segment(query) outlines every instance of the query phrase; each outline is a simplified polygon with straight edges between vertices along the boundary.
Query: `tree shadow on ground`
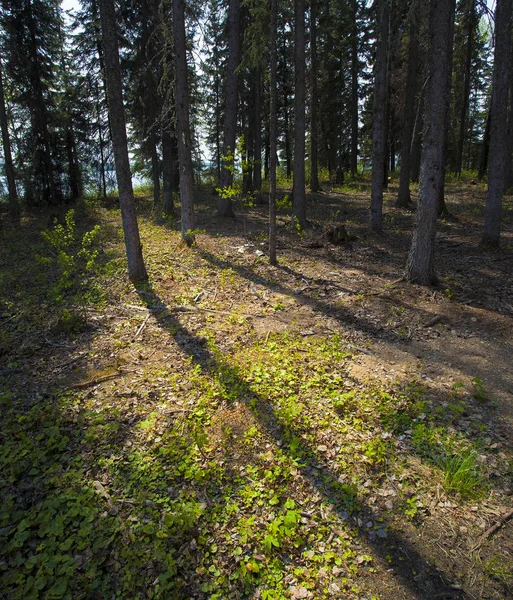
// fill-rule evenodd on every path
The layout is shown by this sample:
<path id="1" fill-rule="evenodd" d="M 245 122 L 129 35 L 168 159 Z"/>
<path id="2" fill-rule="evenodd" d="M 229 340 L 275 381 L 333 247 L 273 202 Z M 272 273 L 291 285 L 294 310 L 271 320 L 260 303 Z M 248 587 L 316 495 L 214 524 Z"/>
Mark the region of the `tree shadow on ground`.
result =
<path id="1" fill-rule="evenodd" d="M 172 313 L 163 307 L 163 301 L 151 290 L 140 290 L 140 297 L 155 317 L 160 326 L 172 335 L 183 352 L 192 359 L 194 364 L 198 365 L 202 373 L 216 377 L 218 373 L 224 372 L 231 387 L 236 386 L 240 394 L 241 401 L 253 407 L 255 416 L 264 429 L 289 456 L 297 458 L 297 449 L 291 450 L 290 441 L 295 432 L 294 424 L 286 425 L 275 412 L 271 404 L 264 398 L 255 393 L 237 370 L 231 366 L 221 357 L 216 357 L 205 345 L 204 341 L 188 331 Z M 394 572 L 404 592 L 404 598 L 427 599 L 440 598 L 463 598 L 467 597 L 463 591 L 451 588 L 451 577 L 428 565 L 420 549 L 416 548 L 396 531 L 389 531 L 386 539 L 370 539 L 366 537 L 364 528 L 360 526 L 358 531 L 360 536 L 382 560 L 393 564 Z M 298 467 L 301 474 L 311 487 L 317 489 L 331 506 L 341 520 L 348 520 L 348 508 L 353 500 L 341 491 L 340 483 L 327 465 L 322 463 L 313 447 L 302 439 L 301 446 L 303 458 Z M 361 514 L 365 516 L 364 522 L 375 517 L 373 510 L 369 506 L 361 505 Z M 353 519 L 352 526 L 356 528 L 361 521 Z"/>

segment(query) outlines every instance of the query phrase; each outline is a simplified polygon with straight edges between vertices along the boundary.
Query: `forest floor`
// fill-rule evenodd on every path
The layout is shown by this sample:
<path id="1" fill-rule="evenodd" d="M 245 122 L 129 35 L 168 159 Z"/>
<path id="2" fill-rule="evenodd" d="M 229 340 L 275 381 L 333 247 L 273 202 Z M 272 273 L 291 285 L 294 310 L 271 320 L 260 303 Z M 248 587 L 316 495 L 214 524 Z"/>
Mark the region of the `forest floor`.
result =
<path id="1" fill-rule="evenodd" d="M 46 215 L 26 215 L 22 231 L 4 230 L 0 253 L 0 579 L 0 598 L 315 599 L 513 599 L 513 257 L 513 198 L 505 199 L 502 250 L 479 250 L 485 192 L 483 185 L 447 184 L 447 204 L 458 220 L 439 222 L 436 248 L 437 288 L 427 288 L 400 282 L 411 237 L 413 213 L 393 208 L 394 183 L 385 197 L 384 233 L 378 236 L 367 229 L 369 189 L 364 182 L 310 197 L 309 215 L 315 228 L 302 237 L 291 227 L 285 200 L 279 214 L 278 267 L 270 267 L 267 258 L 267 207 L 238 207 L 236 220 L 214 218 L 215 200 L 205 192 L 198 208 L 197 246 L 189 249 L 181 245 L 177 224 L 157 218 L 147 197 L 139 197 L 140 226 L 151 283 L 137 290 L 127 281 L 119 209 L 92 204 L 75 208 L 75 221 L 56 227 Z M 327 242 L 323 232 L 328 225 L 343 224 L 354 239 L 337 246 Z"/>

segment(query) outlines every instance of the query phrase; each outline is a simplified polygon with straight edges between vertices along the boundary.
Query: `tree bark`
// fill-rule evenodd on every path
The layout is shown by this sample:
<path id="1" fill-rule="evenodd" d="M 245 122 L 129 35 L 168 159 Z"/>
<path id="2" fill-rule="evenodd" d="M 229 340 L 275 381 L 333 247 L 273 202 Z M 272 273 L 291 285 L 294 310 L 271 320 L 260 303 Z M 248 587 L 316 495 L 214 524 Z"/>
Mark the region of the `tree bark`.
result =
<path id="1" fill-rule="evenodd" d="M 311 62 L 311 96 L 310 119 L 311 123 L 310 134 L 311 138 L 310 151 L 310 190 L 314 193 L 318 192 L 320 188 L 318 174 L 318 135 L 317 110 L 318 98 L 317 75 L 318 68 L 317 51 L 317 0 L 311 0 L 310 21 L 310 40 Z"/>
<path id="2" fill-rule="evenodd" d="M 351 178 L 357 177 L 358 158 L 358 68 L 358 49 L 357 0 L 351 0 L 351 16 L 352 20 L 351 43 L 351 151 L 350 166 Z"/>
<path id="3" fill-rule="evenodd" d="M 476 13 L 475 0 L 468 0 L 469 4 L 467 18 L 468 25 L 467 38 L 466 59 L 465 64 L 463 90 L 463 94 L 460 117 L 458 143 L 456 152 L 455 169 L 456 174 L 460 176 L 462 171 L 463 153 L 467 128 L 467 118 L 470 94 L 472 60 L 474 49 L 474 39 L 476 27 Z"/>
<path id="4" fill-rule="evenodd" d="M 509 189 L 513 186 L 513 75 L 512 71 L 513 67 L 513 46 L 512 44 L 510 57 L 509 88 L 508 115 L 508 122 L 506 136 L 506 157 L 504 181 L 504 193 L 506 194 Z"/>
<path id="5" fill-rule="evenodd" d="M 379 24 L 379 37 L 377 43 L 374 92 L 372 141 L 373 141 L 371 201 L 371 214 L 370 223 L 372 230 L 382 232 L 382 214 L 385 162 L 386 120 L 388 57 L 390 14 L 388 0 L 379 0 L 378 20 Z"/>
<path id="6" fill-rule="evenodd" d="M 253 191 L 259 192 L 261 190 L 262 180 L 262 113 L 261 109 L 262 85 L 262 72 L 260 68 L 255 71 L 255 115 L 254 142 L 253 165 L 253 178 L 252 187 Z"/>
<path id="7" fill-rule="evenodd" d="M 240 13 L 240 0 L 230 0 L 229 9 L 229 33 L 228 58 L 226 84 L 226 92 L 225 115 L 223 137 L 222 165 L 220 182 L 219 186 L 221 190 L 217 208 L 217 215 L 225 217 L 234 217 L 231 197 L 223 197 L 223 190 L 228 190 L 233 182 L 233 169 L 236 138 L 238 92 L 239 76 L 237 70 L 240 60 L 240 27 L 239 23 Z"/>
<path id="8" fill-rule="evenodd" d="M 18 225 L 20 222 L 20 206 L 16 187 L 14 167 L 12 157 L 9 131 L 3 84 L 2 64 L 0 58 L 0 122 L 4 155 L 4 163 L 6 176 L 8 187 L 8 202 L 9 218 L 13 223 Z"/>
<path id="9" fill-rule="evenodd" d="M 453 57 L 454 53 L 454 42 L 453 44 L 455 21 L 453 18 L 450 23 L 449 38 L 451 41 L 448 51 L 448 62 L 447 83 L 449 100 L 446 107 L 445 126 L 445 131 L 449 132 L 451 128 L 451 112 L 450 97 L 452 86 Z M 443 166 L 443 175 L 441 185 L 439 192 L 438 217 L 454 220 L 456 219 L 449 210 L 445 201 L 445 174 L 447 170 L 448 144 L 448 136 L 446 133 L 443 151 L 443 158 L 442 162 Z"/>
<path id="10" fill-rule="evenodd" d="M 114 0 L 101 0 L 100 7 L 108 103 L 117 181 L 127 257 L 129 278 L 134 283 L 147 280 L 148 278 L 143 258 L 135 208 L 129 160 L 121 77 L 117 36 L 116 16 L 114 4 Z"/>
<path id="11" fill-rule="evenodd" d="M 158 206 L 160 203 L 160 162 L 158 154 L 157 145 L 157 136 L 152 132 L 151 139 L 151 153 L 152 171 L 153 193 L 153 201 L 155 206 Z"/>
<path id="12" fill-rule="evenodd" d="M 449 100 L 449 83 L 448 74 L 450 67 L 449 61 L 455 10 L 455 0 L 432 0 L 430 5 L 429 44 L 430 76 L 427 86 L 425 109 L 425 119 L 421 165 L 421 177 L 419 193 L 419 200 L 413 237 L 404 275 L 405 280 L 422 285 L 429 285 L 436 282 L 434 263 L 434 245 L 438 203 L 444 175 L 444 157 L 446 113 Z"/>
<path id="13" fill-rule="evenodd" d="M 65 127 L 66 148 L 68 163 L 69 180 L 71 196 L 71 200 L 77 200 L 82 194 L 82 177 L 73 127 L 71 122 Z"/>
<path id="14" fill-rule="evenodd" d="M 483 136 L 482 146 L 478 171 L 478 180 L 481 182 L 486 174 L 487 170 L 489 155 L 490 140 L 491 120 L 491 107 L 488 111 L 485 129 Z"/>
<path id="15" fill-rule="evenodd" d="M 271 28 L 270 51 L 270 124 L 269 134 L 270 156 L 269 160 L 270 164 L 269 169 L 269 259 L 271 265 L 277 265 L 276 248 L 276 182 L 277 160 L 277 0 L 271 0 Z"/>
<path id="16" fill-rule="evenodd" d="M 305 0 L 295 0 L 295 45 L 294 49 L 295 79 L 294 122 L 294 158 L 293 181 L 293 212 L 297 223 L 301 229 L 307 228 L 306 209 L 305 178 L 305 133 L 306 129 L 305 100 Z"/>
<path id="17" fill-rule="evenodd" d="M 195 217 L 193 199 L 193 175 L 189 110 L 188 72 L 186 52 L 186 42 L 184 8 L 184 0 L 173 0 L 173 24 L 175 60 L 176 107 L 178 146 L 180 173 L 180 195 L 181 199 L 182 239 L 190 247 L 194 242 Z"/>
<path id="18" fill-rule="evenodd" d="M 481 241 L 481 245 L 489 247 L 498 247 L 500 242 L 500 232 L 506 156 L 506 142 L 508 87 L 511 41 L 511 27 L 513 0 L 498 0 L 496 11 L 496 42 L 495 46 L 491 114 L 490 143 L 488 170 L 488 188 L 486 202 L 484 230 Z"/>
<path id="19" fill-rule="evenodd" d="M 418 52 L 418 42 L 416 26 L 412 19 L 409 25 L 409 37 L 408 58 L 407 77 L 405 99 L 403 113 L 403 122 L 401 146 L 400 167 L 400 179 L 398 195 L 395 207 L 408 208 L 411 202 L 410 189 L 411 147 L 415 118 L 415 98 L 417 86 Z"/>
<path id="20" fill-rule="evenodd" d="M 173 192 L 175 188 L 174 175 L 174 164 L 176 160 L 176 152 L 174 151 L 172 135 L 170 129 L 171 125 L 163 127 L 162 136 L 162 145 L 163 197 L 163 211 L 165 215 L 174 216 L 175 210 L 173 196 Z"/>
<path id="21" fill-rule="evenodd" d="M 60 195 L 57 191 L 57 186 L 54 177 L 54 169 L 52 161 L 47 109 L 43 94 L 37 31 L 32 9 L 32 1 L 28 0 L 28 26 L 30 37 L 31 79 L 31 91 L 34 138 L 42 145 L 36 149 L 36 155 L 40 157 L 36 164 L 36 176 L 41 174 L 44 198 L 49 204 L 54 205 L 58 203 Z"/>
<path id="22" fill-rule="evenodd" d="M 421 89 L 418 100 L 414 127 L 412 135 L 410 154 L 410 179 L 414 182 L 418 182 L 420 177 L 420 165 L 422 141 L 423 117 L 425 101 L 425 90 L 428 80 L 426 79 Z"/>

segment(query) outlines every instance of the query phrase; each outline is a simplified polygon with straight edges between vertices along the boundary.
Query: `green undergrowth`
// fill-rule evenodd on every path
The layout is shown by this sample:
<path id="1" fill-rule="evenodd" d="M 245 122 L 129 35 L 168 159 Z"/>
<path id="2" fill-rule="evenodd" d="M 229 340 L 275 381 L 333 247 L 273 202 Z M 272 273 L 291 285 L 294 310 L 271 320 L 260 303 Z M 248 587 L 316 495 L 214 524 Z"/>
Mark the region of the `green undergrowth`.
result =
<path id="1" fill-rule="evenodd" d="M 227 299 L 240 298 L 248 286 L 237 268 L 204 249 L 188 249 L 179 244 L 179 233 L 169 225 L 143 219 L 141 231 L 152 282 L 135 292 L 119 279 L 124 266 L 119 231 L 91 218 L 83 223 L 72 215 L 34 233 L 30 248 L 13 243 L 15 270 L 1 269 L 2 282 L 9 291 L 1 310 L 16 317 L 1 333 L 10 361 L 21 360 L 28 352 L 21 343 L 13 351 L 13 340 L 25 339 L 42 330 L 65 348 L 83 332 L 81 319 L 89 307 L 100 311 L 107 301 L 121 300 L 136 316 L 116 319 L 95 361 L 125 351 L 137 365 L 99 386 L 73 387 L 47 385 L 44 391 L 18 380 L 0 379 L 0 574 L 3 596 L 10 599 L 109 598 L 201 599 L 372 598 L 372 580 L 400 564 L 404 557 L 393 546 L 384 557 L 375 543 L 399 529 L 406 519 L 416 526 L 426 516 L 423 508 L 434 491 L 458 502 L 479 501 L 493 485 L 493 478 L 480 458 L 485 449 L 486 424 L 471 415 L 488 400 L 483 381 L 475 379 L 470 398 L 456 385 L 442 404 L 417 380 L 386 383 L 358 380 L 350 374 L 355 355 L 342 336 L 304 336 L 291 332 L 258 337 L 242 304 L 227 304 Z M 269 303 L 269 314 L 286 309 L 287 299 Z M 151 319 L 141 337 L 145 306 L 152 308 Z M 192 311 L 206 296 L 210 312 Z M 168 357 L 142 361 L 160 350 Z M 169 335 L 166 345 L 157 337 L 156 329 Z M 30 266 L 37 255 L 39 270 L 35 275 Z M 495 563 L 490 562 L 489 572 L 499 572 Z M 185 309 L 166 312 L 165 305 Z"/>
<path id="2" fill-rule="evenodd" d="M 160 370 L 161 387 L 181 400 L 178 407 L 156 392 L 151 411 L 143 401 L 129 409 L 115 395 L 100 402 L 77 393 L 38 398 L 21 408 L 7 389 L 2 392 L 1 482 L 4 495 L 0 515 L 0 564 L 4 593 L 13 598 L 85 598 L 89 597 L 178 598 L 236 598 L 258 591 L 262 598 L 289 598 L 291 587 L 302 588 L 317 598 L 332 598 L 333 583 L 344 597 L 360 598 L 359 576 L 373 573 L 376 559 L 359 544 L 361 534 L 351 516 L 370 514 L 367 480 L 377 489 L 392 474 L 396 481 L 415 482 L 410 460 L 421 458 L 449 494 L 475 497 L 484 481 L 473 478 L 475 453 L 468 439 L 442 422 L 442 415 L 424 399 L 424 389 L 415 382 L 386 388 L 356 385 L 347 374 L 353 357 L 337 335 L 325 340 L 277 334 L 225 355 L 217 347 L 214 334 L 205 330 L 210 364 L 193 363 L 182 377 Z M 416 499 L 399 483 L 397 507 L 405 517 L 417 515 Z M 365 536 L 385 536 L 390 524 L 384 508 L 374 515 Z"/>

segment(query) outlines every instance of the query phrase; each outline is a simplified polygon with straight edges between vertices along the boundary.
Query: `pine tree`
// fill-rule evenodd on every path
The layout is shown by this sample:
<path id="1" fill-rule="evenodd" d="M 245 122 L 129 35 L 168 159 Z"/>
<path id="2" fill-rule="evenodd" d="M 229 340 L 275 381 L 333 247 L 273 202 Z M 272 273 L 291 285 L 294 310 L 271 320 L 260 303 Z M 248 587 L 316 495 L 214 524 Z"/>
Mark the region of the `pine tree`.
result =
<path id="1" fill-rule="evenodd" d="M 500 244 L 500 235 L 502 204 L 504 189 L 506 154 L 507 109 L 508 93 L 508 80 L 510 73 L 512 12 L 513 4 L 512 0 L 498 0 L 496 11 L 496 39 L 494 63 L 493 86 L 491 109 L 490 142 L 488 173 L 488 188 L 486 201 L 485 222 L 481 243 L 483 246 L 496 247 Z"/>
<path id="2" fill-rule="evenodd" d="M 444 158 L 446 114 L 449 101 L 449 60 L 451 52 L 455 4 L 454 0 L 433 0 L 430 6 L 429 29 L 429 80 L 427 84 L 425 108 L 422 163 L 418 206 L 413 237 L 404 275 L 405 280 L 422 285 L 434 284 L 436 280 L 434 265 L 434 243 L 439 199 L 444 177 Z"/>
<path id="3" fill-rule="evenodd" d="M 0 58 L 0 123 L 4 156 L 4 164 L 6 177 L 8 186 L 9 216 L 10 220 L 15 224 L 19 224 L 20 218 L 20 209 L 16 185 L 14 167 L 12 158 L 10 136 L 9 131 L 4 89 L 3 80 L 2 64 Z"/>
<path id="4" fill-rule="evenodd" d="M 100 6 L 102 35 L 105 61 L 105 72 L 110 121 L 119 194 L 119 200 L 121 211 L 128 265 L 128 273 L 130 280 L 134 283 L 147 280 L 147 273 L 143 259 L 136 214 L 128 152 L 128 145 L 127 140 L 120 65 L 119 60 L 117 24 L 114 0 L 101 0 Z"/>

